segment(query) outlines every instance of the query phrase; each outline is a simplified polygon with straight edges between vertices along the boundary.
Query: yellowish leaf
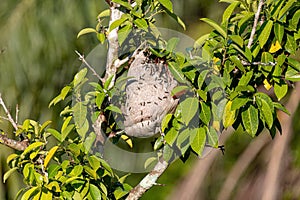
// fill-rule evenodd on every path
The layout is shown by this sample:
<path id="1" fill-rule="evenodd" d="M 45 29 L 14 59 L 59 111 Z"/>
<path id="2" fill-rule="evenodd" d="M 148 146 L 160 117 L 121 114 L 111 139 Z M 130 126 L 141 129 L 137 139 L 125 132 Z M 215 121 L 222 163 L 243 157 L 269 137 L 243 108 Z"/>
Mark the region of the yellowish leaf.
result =
<path id="1" fill-rule="evenodd" d="M 277 41 L 274 43 L 273 42 L 269 50 L 269 53 L 274 53 L 281 49 L 282 48 L 279 42 L 280 41 L 275 40 Z"/>
<path id="2" fill-rule="evenodd" d="M 272 84 L 271 86 L 267 79 L 266 79 L 263 81 L 264 85 L 264 86 L 266 90 L 270 90 L 272 88 Z"/>
<path id="3" fill-rule="evenodd" d="M 133 146 L 133 144 L 131 139 L 126 135 L 121 135 L 121 137 L 130 147 L 131 149 Z"/>

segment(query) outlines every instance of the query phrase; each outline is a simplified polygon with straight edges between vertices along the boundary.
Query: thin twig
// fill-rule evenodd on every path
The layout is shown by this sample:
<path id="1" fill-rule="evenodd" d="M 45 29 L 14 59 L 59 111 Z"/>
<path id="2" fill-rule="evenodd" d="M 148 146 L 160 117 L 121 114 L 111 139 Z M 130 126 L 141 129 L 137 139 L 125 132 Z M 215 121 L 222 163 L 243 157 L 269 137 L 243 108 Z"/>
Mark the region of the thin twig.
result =
<path id="1" fill-rule="evenodd" d="M 16 111 L 15 122 L 18 123 L 19 111 L 19 105 L 17 103 L 16 107 Z"/>
<path id="2" fill-rule="evenodd" d="M 82 55 L 77 51 L 75 51 L 78 56 L 79 56 L 79 60 L 83 62 L 93 73 L 93 75 L 95 75 L 101 82 L 105 82 L 104 81 L 97 73 L 93 67 L 89 65 L 89 64 L 85 59 L 83 55 Z"/>
<path id="3" fill-rule="evenodd" d="M 17 129 L 18 131 L 18 127 L 17 124 L 12 117 L 4 102 L 2 98 L 1 93 L 0 94 L 0 104 L 3 108 L 4 109 L 6 116 L 7 114 L 8 120 L 10 122 L 16 131 Z"/>
<path id="4" fill-rule="evenodd" d="M 264 0 L 260 0 L 259 3 L 257 11 L 255 14 L 255 17 L 253 26 L 249 40 L 247 47 L 250 48 L 253 42 L 255 33 L 256 31 L 257 26 L 261 10 L 264 3 Z"/>

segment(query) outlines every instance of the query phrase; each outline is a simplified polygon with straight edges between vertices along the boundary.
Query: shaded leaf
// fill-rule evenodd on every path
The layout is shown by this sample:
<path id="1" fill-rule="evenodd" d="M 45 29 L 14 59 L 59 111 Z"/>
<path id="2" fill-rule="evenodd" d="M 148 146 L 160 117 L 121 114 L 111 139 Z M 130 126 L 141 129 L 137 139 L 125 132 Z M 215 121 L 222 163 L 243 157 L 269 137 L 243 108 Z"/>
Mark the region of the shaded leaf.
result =
<path id="1" fill-rule="evenodd" d="M 195 129 L 198 131 L 191 133 L 191 134 L 190 138 L 191 142 L 190 141 L 191 147 L 199 156 L 201 156 L 206 142 L 206 130 L 202 127 Z"/>
<path id="2" fill-rule="evenodd" d="M 186 125 L 188 125 L 191 120 L 195 115 L 198 111 L 199 108 L 198 99 L 193 97 L 189 97 L 179 104 L 181 111 L 181 118 L 183 122 Z"/>

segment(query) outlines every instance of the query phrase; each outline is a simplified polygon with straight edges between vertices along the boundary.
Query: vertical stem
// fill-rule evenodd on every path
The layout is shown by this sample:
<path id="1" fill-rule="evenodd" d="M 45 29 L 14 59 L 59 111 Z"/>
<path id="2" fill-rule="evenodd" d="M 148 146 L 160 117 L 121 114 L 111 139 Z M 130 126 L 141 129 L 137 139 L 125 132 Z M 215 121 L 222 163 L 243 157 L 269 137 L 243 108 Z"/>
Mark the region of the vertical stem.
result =
<path id="1" fill-rule="evenodd" d="M 259 3 L 257 11 L 255 14 L 254 22 L 253 26 L 249 40 L 247 47 L 250 48 L 253 42 L 255 33 L 256 31 L 257 26 L 261 10 L 264 3 L 264 0 L 260 0 Z"/>

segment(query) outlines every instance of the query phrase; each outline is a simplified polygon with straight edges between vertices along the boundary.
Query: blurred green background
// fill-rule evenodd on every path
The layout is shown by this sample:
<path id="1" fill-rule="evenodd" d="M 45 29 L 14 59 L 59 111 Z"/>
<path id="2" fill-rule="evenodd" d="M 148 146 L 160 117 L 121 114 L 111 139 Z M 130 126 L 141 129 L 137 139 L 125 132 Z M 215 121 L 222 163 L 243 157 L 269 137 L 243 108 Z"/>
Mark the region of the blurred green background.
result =
<path id="1" fill-rule="evenodd" d="M 105 0 L 91 0 L 87 1 L 79 0 L 45 0 L 41 1 L 35 0 L 1 0 L 0 9 L 0 92 L 13 114 L 17 103 L 20 109 L 19 122 L 27 118 L 31 118 L 42 122 L 49 119 L 53 119 L 54 127 L 58 116 L 59 106 L 48 110 L 48 104 L 53 97 L 58 94 L 61 88 L 72 80 L 72 76 L 76 73 L 80 66 L 75 50 L 88 54 L 98 43 L 94 35 L 86 35 L 78 39 L 76 38 L 77 34 L 82 28 L 95 26 L 98 13 L 107 7 Z M 240 155 L 250 142 L 251 138 L 245 134 L 237 132 L 225 142 L 226 153 L 224 157 L 220 152 L 207 173 L 201 196 L 205 199 L 216 199 L 222 183 Z M 220 3 L 216 0 L 174 0 L 174 9 L 185 22 L 187 26 L 186 34 L 195 39 L 211 30 L 207 25 L 200 22 L 199 17 L 208 17 L 220 22 L 223 10 L 227 7 L 225 3 Z M 177 160 L 158 181 L 166 187 L 155 186 L 141 199 L 166 199 L 182 180 L 185 175 L 191 170 L 198 159 L 194 157 L 186 163 Z M 12 151 L 8 148 L 0 145 L 0 199 L 13 199 L 20 188 L 24 187 L 22 179 L 18 174 L 10 177 L 7 183 L 3 184 L 3 173 L 8 170 L 6 163 L 7 156 Z M 300 159 L 299 140 L 298 134 L 294 134 L 292 139 L 289 163 L 289 170 L 285 176 L 299 176 Z M 258 172 L 263 165 L 264 151 L 261 152 L 239 181 L 241 188 L 235 188 L 236 200 L 247 181 L 259 174 Z M 288 200 L 298 196 L 300 186 L 298 182 L 293 183 L 287 182 L 285 186 L 284 195 Z M 162 16 L 158 26 L 182 31 L 175 21 L 166 16 Z M 127 179 L 133 184 L 137 184 L 144 174 L 140 174 Z M 0 128 L 6 131 L 11 131 L 7 122 L 2 120 L 0 124 Z M 299 126 L 295 125 L 294 129 L 299 131 Z M 299 121 L 298 113 L 294 120 Z"/>

